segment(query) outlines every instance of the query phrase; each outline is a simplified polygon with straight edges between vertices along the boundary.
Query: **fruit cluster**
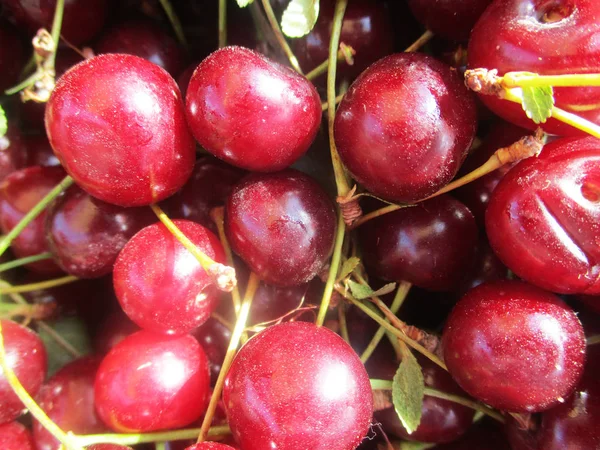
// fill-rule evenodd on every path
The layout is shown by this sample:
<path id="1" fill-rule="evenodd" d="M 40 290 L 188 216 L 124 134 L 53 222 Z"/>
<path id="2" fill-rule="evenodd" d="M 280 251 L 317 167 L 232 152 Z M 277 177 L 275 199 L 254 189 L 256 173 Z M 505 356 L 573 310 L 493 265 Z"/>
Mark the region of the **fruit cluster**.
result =
<path id="1" fill-rule="evenodd" d="M 255 0 L 219 1 L 0 0 L 0 155 L 0 450 L 113 450 L 139 448 L 202 450 L 505 449 L 600 449 L 600 84 L 600 3 L 589 0 Z"/>

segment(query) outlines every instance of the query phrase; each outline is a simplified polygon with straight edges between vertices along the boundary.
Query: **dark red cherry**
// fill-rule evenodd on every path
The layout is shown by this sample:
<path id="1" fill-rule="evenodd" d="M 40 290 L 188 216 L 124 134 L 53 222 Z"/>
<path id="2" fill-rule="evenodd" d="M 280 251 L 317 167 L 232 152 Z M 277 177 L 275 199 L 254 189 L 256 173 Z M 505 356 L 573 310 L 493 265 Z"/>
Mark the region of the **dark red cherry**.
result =
<path id="1" fill-rule="evenodd" d="M 161 68 L 139 57 L 119 54 L 106 54 L 92 58 L 75 66 L 59 79 L 46 108 L 46 127 L 52 147 L 66 170 L 84 190 L 103 201 L 123 206 L 142 206 L 159 201 L 175 193 L 187 180 L 192 171 L 195 157 L 195 147 L 185 121 L 183 104 L 175 81 Z"/>
<path id="2" fill-rule="evenodd" d="M 136 324 L 145 329 L 159 333 L 180 334 L 188 332 L 205 322 L 215 309 L 220 298 L 220 292 L 213 279 L 202 267 L 196 259 L 173 235 L 162 223 L 156 223 L 144 228 L 128 242 L 118 256 L 114 266 L 113 277 L 115 292 L 124 311 Z M 225 254 L 219 239 L 205 227 L 190 221 L 176 220 L 175 224 L 202 252 L 217 262 L 225 263 Z"/>
<path id="3" fill-rule="evenodd" d="M 596 19 L 600 13 L 600 3 L 592 0 L 499 0 L 492 3 L 477 23 L 471 35 L 468 51 L 469 68 L 497 69 L 500 75 L 510 71 L 525 71 L 548 75 L 600 72 L 600 43 L 596 37 L 600 32 L 600 23 Z M 556 106 L 600 124 L 600 87 L 578 87 L 574 88 L 554 88 Z M 531 129 L 539 126 L 527 118 L 520 105 L 493 97 L 481 95 L 483 102 L 498 115 L 518 125 Z M 542 126 L 547 132 L 560 135 L 582 135 L 581 131 L 551 118 Z"/>
<path id="4" fill-rule="evenodd" d="M 115 261 L 119 253 L 132 236 L 145 226 L 155 222 L 157 218 L 148 207 L 126 208 L 106 203 L 91 196 L 76 186 L 73 186 L 53 203 L 46 214 L 45 227 L 49 248 L 61 268 L 66 272 L 81 278 L 96 278 L 112 272 Z"/>
<path id="5" fill-rule="evenodd" d="M 493 419 L 485 418 L 474 424 L 466 434 L 454 442 L 441 444 L 434 447 L 435 450 L 516 450 L 511 448 L 503 432 L 501 424 Z"/>
<path id="6" fill-rule="evenodd" d="M 207 321 L 189 333 L 196 338 L 202 347 L 206 354 L 209 362 L 211 381 L 211 385 L 215 384 L 219 375 L 231 337 L 231 330 L 217 319 L 210 317 Z"/>
<path id="7" fill-rule="evenodd" d="M 359 228 L 360 241 L 366 266 L 377 276 L 385 280 L 396 281 L 404 280 L 426 289 L 442 291 L 457 288 L 465 275 L 466 271 L 471 269 L 478 241 L 478 230 L 473 216 L 463 204 L 448 195 L 444 195 L 370 220 Z"/>
<path id="8" fill-rule="evenodd" d="M 537 286 L 559 293 L 600 294 L 600 139 L 590 138 L 559 139 L 545 146 L 539 157 L 526 159 L 510 170 L 494 191 L 486 213 L 486 228 L 491 246 L 499 257 L 516 275 Z"/>
<path id="9" fill-rule="evenodd" d="M 184 69 L 185 61 L 185 54 L 176 41 L 160 27 L 148 20 L 133 20 L 116 25 L 101 36 L 95 47 L 97 54 L 108 53 L 124 53 L 141 57 L 161 67 L 175 77 Z"/>
<path id="10" fill-rule="evenodd" d="M 95 410 L 94 395 L 94 380 L 101 361 L 100 358 L 87 356 L 73 361 L 62 368 L 44 384 L 37 395 L 36 400 L 40 406 L 52 421 L 65 431 L 70 431 L 76 434 L 98 434 L 107 430 L 105 425 L 98 417 Z M 37 450 L 59 450 L 60 442 L 53 437 L 48 430 L 38 422 L 34 421 L 33 432 Z"/>
<path id="11" fill-rule="evenodd" d="M 8 119 L 8 128 L 6 134 L 0 138 L 0 181 L 4 180 L 10 174 L 26 166 L 28 153 L 25 138 L 17 127 L 13 122 L 11 116 Z"/>
<path id="12" fill-rule="evenodd" d="M 332 202 L 318 184 L 309 177 L 300 172 L 291 169 L 273 174 L 252 174 L 241 181 L 234 189 L 226 205 L 225 227 L 232 248 L 263 281 L 280 286 L 293 286 L 308 282 L 318 274 L 331 254 L 336 226 L 335 211 Z"/>
<path id="13" fill-rule="evenodd" d="M 60 162 L 54 153 L 45 132 L 43 133 L 36 133 L 23 136 L 23 142 L 27 150 L 27 166 L 59 166 Z"/>
<path id="14" fill-rule="evenodd" d="M 237 355 L 226 378 L 223 397 L 230 426 L 234 436 L 243 448 L 258 450 L 278 448 L 329 449 L 355 449 L 369 430 L 372 413 L 372 395 L 368 376 L 361 362 L 350 346 L 337 335 L 326 328 L 303 322 L 289 322 L 270 327 L 250 339 Z"/>
<path id="15" fill-rule="evenodd" d="M 459 291 L 462 294 L 486 281 L 502 280 L 508 278 L 508 270 L 495 254 L 489 245 L 485 237 L 481 237 L 478 242 L 475 256 L 471 271 L 463 278 Z"/>
<path id="16" fill-rule="evenodd" d="M 36 447 L 30 432 L 25 426 L 18 422 L 11 422 L 0 426 L 0 447 L 4 450 L 36 450 Z"/>
<path id="17" fill-rule="evenodd" d="M 41 340 L 33 331 L 14 322 L 6 320 L 0 321 L 2 328 L 2 333 L 6 355 L 6 360 L 25 389 L 30 395 L 35 396 L 40 388 L 46 376 L 47 362 L 46 350 Z M 8 383 L 4 375 L 0 374 L 0 425 L 11 422 L 22 414 L 25 408 Z"/>
<path id="18" fill-rule="evenodd" d="M 144 432 L 183 427 L 197 420 L 205 410 L 209 392 L 209 375 L 207 358 L 199 343 L 189 335 L 178 337 L 159 335 L 144 331 L 140 331 L 126 338 L 111 350 L 102 362 L 95 379 L 95 399 L 97 412 L 103 421 L 113 430 L 121 432 Z"/>
<path id="19" fill-rule="evenodd" d="M 336 114 L 335 125 L 335 139 L 341 159 L 357 181 L 364 185 L 371 193 L 389 200 L 409 203 L 426 197 L 441 188 L 454 177 L 466 155 L 475 133 L 476 123 L 476 114 L 474 101 L 456 71 L 431 57 L 416 53 L 393 54 L 370 66 L 352 85 L 344 97 Z"/>
<path id="20" fill-rule="evenodd" d="M 14 228 L 23 217 L 66 176 L 61 167 L 44 167 L 36 166 L 19 170 L 8 176 L 0 185 L 0 228 L 3 233 L 7 233 Z M 47 213 L 44 211 L 35 219 L 12 241 L 11 248 L 18 258 L 40 254 L 49 250 L 45 237 L 44 228 L 44 221 Z M 58 266 L 51 260 L 43 260 L 26 266 L 36 272 L 52 274 L 60 273 Z"/>
<path id="21" fill-rule="evenodd" d="M 94 349 L 97 354 L 104 355 L 106 354 L 121 341 L 128 336 L 140 330 L 141 329 L 125 315 L 120 308 L 118 310 L 109 315 L 102 321 L 94 337 L 93 342 Z"/>
<path id="22" fill-rule="evenodd" d="M 469 37 L 471 30 L 481 15 L 493 0 L 408 0 L 408 3 L 414 15 L 424 26 L 435 34 L 450 40 L 459 41 L 466 41 Z"/>
<path id="23" fill-rule="evenodd" d="M 0 71 L 0 93 L 2 93 L 7 89 L 18 83 L 20 73 L 25 63 L 26 54 L 23 43 L 20 37 L 12 26 L 4 22 L 0 22 L 0 67 L 2 67 L 2 71 Z"/>
<path id="24" fill-rule="evenodd" d="M 101 30 L 108 12 L 108 0 L 67 0 L 65 3 L 61 34 L 71 45 L 78 46 L 88 41 Z M 57 0 L 3 0 L 3 4 L 12 14 L 20 26 L 25 26 L 31 33 L 35 33 L 40 28 L 45 27 L 50 31 L 53 19 Z"/>
<path id="25" fill-rule="evenodd" d="M 493 407 L 514 412 L 535 412 L 544 410 L 563 402 L 573 391 L 582 373 L 585 356 L 585 338 L 583 328 L 575 313 L 555 295 L 522 282 L 504 280 L 485 283 L 469 291 L 457 304 L 448 318 L 442 339 L 445 361 L 452 376 L 465 391 Z"/>
<path id="26" fill-rule="evenodd" d="M 316 135 L 321 121 L 321 101 L 312 83 L 292 70 L 271 60 L 256 52 L 243 47 L 226 47 L 216 51 L 199 64 L 190 81 L 186 97 L 188 123 L 197 141 L 212 154 L 233 165 L 254 171 L 277 171 L 289 166 L 306 152 Z"/>

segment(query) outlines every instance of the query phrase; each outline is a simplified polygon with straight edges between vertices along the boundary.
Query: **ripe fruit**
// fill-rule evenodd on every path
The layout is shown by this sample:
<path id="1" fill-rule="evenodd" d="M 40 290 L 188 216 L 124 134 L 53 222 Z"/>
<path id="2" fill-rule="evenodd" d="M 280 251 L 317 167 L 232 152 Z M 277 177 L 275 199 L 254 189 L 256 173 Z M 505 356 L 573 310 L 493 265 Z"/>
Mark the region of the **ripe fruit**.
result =
<path id="1" fill-rule="evenodd" d="M 457 172 L 467 153 L 475 133 L 476 121 L 475 104 L 456 71 L 429 56 L 413 53 L 391 55 L 370 66 L 352 85 L 342 101 L 336 114 L 335 125 L 335 140 L 340 157 L 355 179 L 371 192 L 387 200 L 410 203 L 427 197 L 449 182 Z"/>
<path id="2" fill-rule="evenodd" d="M 105 54 L 85 61 L 75 66 L 59 79 L 46 108 L 46 128 L 52 147 L 66 170 L 83 190 L 104 201 L 122 206 L 139 206 L 157 202 L 175 193 L 188 179 L 194 165 L 195 145 L 186 125 L 181 97 L 175 81 L 161 68 L 139 57 L 119 54 Z"/>
<path id="3" fill-rule="evenodd" d="M 0 426 L 0 447 L 4 450 L 36 450 L 36 447 L 30 432 L 25 426 L 18 422 L 11 422 Z"/>
<path id="4" fill-rule="evenodd" d="M 208 151 L 219 158 L 235 166 L 254 171 L 271 172 L 286 168 L 304 154 L 316 136 L 321 120 L 321 101 L 314 86 L 306 79 L 289 68 L 279 64 L 252 50 L 242 47 L 226 47 L 216 51 L 200 63 L 193 75 L 188 86 L 186 97 L 187 119 L 196 140 Z"/>
<path id="5" fill-rule="evenodd" d="M 544 410 L 564 401 L 573 391 L 582 373 L 585 356 L 585 339 L 582 326 L 574 312 L 557 297 L 540 289 L 522 282 L 504 280 L 485 283 L 471 290 L 458 302 L 447 320 L 442 339 L 444 359 L 453 378 L 469 394 L 496 408 L 513 412 L 535 412 Z"/>
<path id="6" fill-rule="evenodd" d="M 300 322 L 290 322 L 270 327 L 255 336 L 238 352 L 226 379 L 223 396 L 229 423 L 235 438 L 245 450 L 257 450 L 277 448 L 288 449 L 329 449 L 350 450 L 356 448 L 365 435 L 371 422 L 372 408 L 372 395 L 368 376 L 357 355 L 340 337 L 326 328 Z"/>
<path id="7" fill-rule="evenodd" d="M 185 450 L 234 450 L 234 448 L 228 445 L 218 443 L 214 442 L 201 442 L 203 443 L 196 444 L 186 448 Z"/>

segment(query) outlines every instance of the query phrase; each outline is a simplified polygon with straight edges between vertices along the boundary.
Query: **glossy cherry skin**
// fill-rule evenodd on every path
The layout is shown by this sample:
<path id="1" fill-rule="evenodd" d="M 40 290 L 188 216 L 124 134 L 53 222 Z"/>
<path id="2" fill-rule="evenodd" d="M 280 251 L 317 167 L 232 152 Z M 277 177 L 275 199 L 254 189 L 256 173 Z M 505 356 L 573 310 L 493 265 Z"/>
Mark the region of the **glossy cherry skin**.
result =
<path id="1" fill-rule="evenodd" d="M 163 68 L 175 78 L 185 68 L 185 53 L 168 33 L 152 22 L 147 20 L 135 20 L 116 25 L 101 36 L 95 47 L 98 54 L 107 53 L 124 53 L 141 57 Z"/>
<path id="2" fill-rule="evenodd" d="M 448 318 L 442 338 L 444 359 L 453 378 L 469 394 L 496 408 L 513 412 L 535 412 L 544 410 L 564 401 L 573 391 L 582 374 L 585 357 L 585 338 L 582 326 L 574 312 L 556 296 L 523 282 L 505 280 L 485 283 L 469 291 L 457 304 Z"/>
<path id="3" fill-rule="evenodd" d="M 491 199 L 486 214 L 486 228 L 491 246 L 502 261 L 518 276 L 535 285 L 554 292 L 596 295 L 600 293 L 600 191 L 600 140 L 589 138 L 559 139 L 545 146 L 539 157 L 524 160 L 512 169 L 497 186 Z"/>
<path id="4" fill-rule="evenodd" d="M 450 40 L 459 41 L 464 41 L 468 40 L 471 30 L 481 15 L 493 0 L 408 0 L 408 4 L 416 18 L 429 30 L 435 34 Z"/>
<path id="5" fill-rule="evenodd" d="M 393 281 L 405 280 L 423 288 L 440 291 L 451 290 L 459 286 L 466 271 L 470 270 L 478 241 L 478 230 L 473 216 L 463 204 L 448 195 L 444 195 L 370 220 L 359 228 L 359 235 L 365 263 L 368 269 L 382 279 Z"/>
<path id="6" fill-rule="evenodd" d="M 30 431 L 25 426 L 18 422 L 11 422 L 0 426 L 0 447 L 4 450 L 37 450 Z"/>
<path id="7" fill-rule="evenodd" d="M 205 352 L 209 362 L 211 382 L 211 386 L 215 384 L 219 375 L 231 337 L 231 330 L 222 323 L 210 316 L 207 321 L 190 333 L 193 336 L 197 339 Z"/>
<path id="8" fill-rule="evenodd" d="M 289 169 L 275 174 L 252 174 L 241 181 L 234 189 L 226 205 L 225 228 L 232 248 L 261 279 L 270 284 L 281 286 L 293 286 L 308 282 L 318 274 L 330 256 L 333 246 L 336 223 L 335 211 L 331 200 L 318 184 L 309 177 L 300 172 Z"/>
<path id="9" fill-rule="evenodd" d="M 532 0 L 500 0 L 494 2 L 480 18 L 471 35 L 468 51 L 469 68 L 497 69 L 500 75 L 510 71 L 527 71 L 545 75 L 554 75 L 576 73 L 600 73 L 600 24 L 596 19 L 600 13 L 600 3 L 593 0 L 560 0 L 554 1 Z M 578 87 L 574 88 L 554 88 L 556 106 L 600 124 L 600 87 Z M 481 99 L 493 111 L 505 119 L 523 127 L 534 129 L 539 126 L 527 118 L 520 105 L 482 94 Z M 583 135 L 581 131 L 550 118 L 542 127 L 549 133 L 561 135 Z"/>
<path id="10" fill-rule="evenodd" d="M 122 206 L 142 206 L 159 201 L 175 193 L 189 179 L 195 159 L 195 145 L 186 125 L 181 97 L 175 81 L 161 68 L 139 57 L 119 54 L 104 54 L 85 61 L 75 66 L 59 79 L 46 108 L 45 122 L 50 143 L 65 169 L 85 191 L 101 200 Z"/>
<path id="11" fill-rule="evenodd" d="M 272 172 L 286 168 L 306 152 L 315 137 L 321 122 L 321 102 L 315 87 L 306 79 L 289 68 L 279 64 L 252 50 L 242 47 L 231 46 L 217 50 L 199 64 L 190 81 L 186 96 L 187 117 L 190 128 L 196 139 L 205 149 L 222 160 L 239 167 L 253 171 Z"/>
<path id="12" fill-rule="evenodd" d="M 73 361 L 62 368 L 44 384 L 37 395 L 36 400 L 45 413 L 64 431 L 70 431 L 76 434 L 99 434 L 108 430 L 96 414 L 94 399 L 94 384 L 96 373 L 101 361 L 99 357 L 91 357 L 87 356 Z M 37 450 L 59 450 L 60 442 L 53 437 L 39 422 L 34 421 L 33 432 Z"/>
<path id="13" fill-rule="evenodd" d="M 40 338 L 31 330 L 11 321 L 2 319 L 1 323 L 7 362 L 23 386 L 30 395 L 35 396 L 40 388 L 46 376 L 47 362 L 46 350 Z M 0 375 L 0 424 L 10 423 L 24 412 L 25 408 L 8 383 L 4 375 Z"/>
<path id="14" fill-rule="evenodd" d="M 23 43 L 13 27 L 3 22 L 0 22 L 0 66 L 2 69 L 0 76 L 0 92 L 3 92 L 18 82 L 20 72 L 25 62 L 26 55 Z"/>
<path id="15" fill-rule="evenodd" d="M 114 266 L 113 277 L 115 292 L 124 311 L 136 324 L 145 329 L 159 333 L 180 334 L 188 332 L 204 323 L 215 309 L 220 298 L 220 292 L 213 279 L 202 267 L 196 259 L 173 235 L 162 223 L 156 223 L 144 228 L 128 242 L 118 256 Z M 226 260 L 223 248 L 217 236 L 201 225 L 189 221 L 175 220 L 175 224 L 197 248 L 215 261 L 224 264 Z"/>
<path id="16" fill-rule="evenodd" d="M 108 0 L 66 0 L 65 3 L 61 34 L 70 44 L 77 46 L 88 41 L 101 30 L 108 12 Z M 53 0 L 3 0 L 3 5 L 11 12 L 18 24 L 27 27 L 32 34 L 43 27 L 50 31 L 57 1 Z"/>
<path id="17" fill-rule="evenodd" d="M 192 445 L 192 446 L 186 448 L 185 450 L 234 450 L 234 447 L 227 445 L 214 442 L 203 442 L 201 443 Z"/>
<path id="18" fill-rule="evenodd" d="M 507 267 L 502 263 L 492 250 L 484 236 L 478 242 L 473 264 L 472 269 L 462 280 L 458 291 L 461 295 L 465 293 L 469 290 L 487 281 L 491 281 L 507 279 L 509 274 Z"/>
<path id="19" fill-rule="evenodd" d="M 253 337 L 238 353 L 226 378 L 223 397 L 230 427 L 235 438 L 245 450 L 308 448 L 349 450 L 356 448 L 368 431 L 372 414 L 372 395 L 368 376 L 361 362 L 350 346 L 337 335 L 326 328 L 303 322 L 290 322 L 270 327 Z"/>
<path id="20" fill-rule="evenodd" d="M 5 179 L 0 185 L 0 228 L 5 234 L 12 230 L 25 215 L 66 176 L 61 167 L 46 167 L 34 166 L 14 172 Z M 11 244 L 11 248 L 18 258 L 34 255 L 48 251 L 48 245 L 45 238 L 44 227 L 44 221 L 47 213 L 44 211 L 29 224 Z M 51 260 L 45 260 L 27 265 L 29 269 L 42 273 L 53 274 L 60 273 L 58 266 Z"/>
<path id="21" fill-rule="evenodd" d="M 475 104 L 456 71 L 431 57 L 416 53 L 393 54 L 370 66 L 352 85 L 342 101 L 336 114 L 335 125 L 335 140 L 340 157 L 355 179 L 366 187 L 370 192 L 387 200 L 409 203 L 426 197 L 445 185 L 454 177 L 466 155 L 475 133 L 476 123 Z"/>
<path id="22" fill-rule="evenodd" d="M 209 392 L 209 375 L 207 358 L 199 343 L 189 335 L 178 337 L 159 335 L 144 331 L 140 331 L 126 338 L 110 351 L 101 364 L 95 380 L 95 398 L 97 411 L 102 420 L 113 430 L 121 432 L 144 432 L 183 427 L 197 420 L 205 410 Z"/>

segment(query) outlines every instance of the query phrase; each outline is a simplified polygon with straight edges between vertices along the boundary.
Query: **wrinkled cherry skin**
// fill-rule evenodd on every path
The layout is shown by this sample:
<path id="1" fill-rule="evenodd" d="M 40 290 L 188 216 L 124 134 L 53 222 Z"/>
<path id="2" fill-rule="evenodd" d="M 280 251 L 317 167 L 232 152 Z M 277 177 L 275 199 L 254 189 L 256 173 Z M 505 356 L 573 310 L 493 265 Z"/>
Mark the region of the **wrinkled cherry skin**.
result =
<path id="1" fill-rule="evenodd" d="M 375 275 L 385 280 L 394 281 L 404 280 L 426 289 L 438 291 L 446 291 L 454 289 L 459 286 L 467 271 L 471 269 L 478 241 L 478 232 L 474 217 L 463 204 L 448 195 L 443 195 L 413 206 L 401 209 L 370 220 L 359 228 L 359 237 L 366 267 Z"/>
<path id="2" fill-rule="evenodd" d="M 29 430 L 25 426 L 18 422 L 11 422 L 0 426 L 0 447 L 4 450 L 37 450 L 31 434 Z"/>
<path id="3" fill-rule="evenodd" d="M 163 68 L 174 77 L 178 76 L 185 66 L 185 53 L 171 36 L 149 20 L 134 20 L 117 25 L 101 36 L 95 47 L 98 54 L 107 53 L 125 53 L 141 57 Z"/>
<path id="4" fill-rule="evenodd" d="M 582 374 L 585 357 L 585 338 L 582 326 L 574 312 L 556 296 L 523 282 L 505 280 L 485 283 L 469 291 L 457 304 L 449 316 L 442 338 L 444 359 L 453 378 L 469 394 L 496 408 L 513 412 L 536 412 L 548 409 L 561 402 L 571 394 Z"/>
<path id="5" fill-rule="evenodd" d="M 65 169 L 85 191 L 104 201 L 122 206 L 142 206 L 159 201 L 175 193 L 189 179 L 195 159 L 195 145 L 186 125 L 181 97 L 175 81 L 161 68 L 139 57 L 119 54 L 107 54 L 94 57 L 75 66 L 59 79 L 46 108 L 45 122 L 50 143 Z"/>
<path id="6" fill-rule="evenodd" d="M 73 361 L 62 368 L 44 384 L 37 395 L 36 400 L 45 413 L 62 429 L 79 435 L 88 434 L 98 434 L 108 430 L 96 414 L 94 399 L 94 380 L 101 361 L 99 357 L 92 357 L 88 356 Z M 33 432 L 37 450 L 58 450 L 61 444 L 37 421 L 33 422 Z"/>
<path id="7" fill-rule="evenodd" d="M 537 286 L 559 293 L 574 293 L 595 295 L 600 293 L 600 148 L 600 139 L 590 138 L 559 139 L 545 146 L 539 157 L 526 159 L 510 170 L 494 191 L 486 213 L 486 228 L 491 246 L 499 257 L 516 275 Z"/>
<path id="8" fill-rule="evenodd" d="M 12 230 L 25 215 L 65 177 L 63 169 L 59 167 L 46 167 L 34 166 L 14 172 L 6 178 L 0 185 L 0 228 L 4 234 Z M 15 255 L 20 258 L 34 255 L 48 251 L 48 245 L 45 238 L 44 223 L 47 212 L 43 211 L 39 216 L 30 223 L 11 243 L 11 248 Z M 60 273 L 60 269 L 53 260 L 45 260 L 27 265 L 29 269 L 42 273 L 53 274 Z"/>
<path id="9" fill-rule="evenodd" d="M 596 19 L 600 14 L 600 2 L 593 0 L 559 0 L 555 1 L 533 0 L 496 0 L 483 14 L 472 32 L 468 49 L 469 68 L 497 69 L 500 75 L 510 71 L 525 71 L 548 75 L 600 72 L 600 22 Z M 573 88 L 554 88 L 556 106 L 600 124 L 600 87 L 577 87 Z M 481 99 L 493 111 L 505 119 L 525 128 L 534 129 L 539 126 L 527 118 L 520 105 L 482 94 Z M 583 135 L 581 131 L 551 118 L 542 126 L 546 132 L 561 135 Z M 546 23 L 545 15 L 563 20 Z"/>
<path id="10" fill-rule="evenodd" d="M 234 189 L 226 205 L 225 229 L 232 248 L 261 279 L 270 284 L 281 286 L 293 286 L 308 282 L 317 275 L 327 261 L 332 251 L 336 224 L 336 217 L 333 203 L 319 185 L 308 176 L 292 169 L 272 174 L 252 174 L 242 180 Z"/>
<path id="11" fill-rule="evenodd" d="M 183 427 L 197 420 L 205 410 L 209 393 L 209 375 L 207 358 L 199 343 L 189 335 L 178 337 L 158 335 L 143 330 L 126 338 L 110 351 L 101 364 L 95 380 L 95 399 L 97 412 L 103 421 L 112 429 L 119 432 L 143 432 Z"/>
<path id="12" fill-rule="evenodd" d="M 306 79 L 291 69 L 269 59 L 257 52 L 243 47 L 230 46 L 218 50 L 202 61 L 193 74 L 187 89 L 186 99 L 187 117 L 190 128 L 196 139 L 204 148 L 217 157 L 235 166 L 254 171 L 271 172 L 286 168 L 306 152 L 315 137 L 321 122 L 321 102 L 315 87 Z"/>
<path id="13" fill-rule="evenodd" d="M 56 200 L 48 210 L 45 221 L 46 235 L 50 250 L 61 268 L 66 272 L 81 278 L 96 278 L 112 272 L 114 263 L 119 253 L 132 236 L 145 226 L 155 222 L 157 218 L 148 207 L 126 208 L 106 203 L 91 196 L 77 186 L 73 186 Z"/>
<path id="14" fill-rule="evenodd" d="M 45 348 L 40 338 L 31 330 L 11 321 L 1 319 L 2 333 L 6 355 L 6 360 L 25 389 L 30 395 L 35 396 L 40 388 L 46 376 L 47 364 L 47 356 Z M 4 375 L 0 374 L 0 424 L 11 422 L 22 414 L 25 408 L 8 383 Z"/>
<path id="15" fill-rule="evenodd" d="M 3 92 L 18 82 L 20 72 L 25 62 L 26 55 L 23 43 L 13 27 L 0 20 L 0 66 L 2 70 L 0 74 L 0 92 Z"/>
<path id="16" fill-rule="evenodd" d="M 350 346 L 337 335 L 326 328 L 303 322 L 289 322 L 270 327 L 250 339 L 237 354 L 226 378 L 223 397 L 230 427 L 235 438 L 244 450 L 281 449 L 331 449 L 348 450 L 355 449 L 368 431 L 372 414 L 372 395 L 368 376 L 364 367 Z"/>
<path id="17" fill-rule="evenodd" d="M 352 85 L 344 97 L 336 114 L 335 125 L 335 140 L 341 159 L 357 181 L 364 185 L 370 192 L 387 200 L 409 203 L 426 197 L 445 185 L 454 177 L 466 155 L 474 136 L 476 125 L 476 113 L 474 101 L 457 72 L 441 62 L 419 53 L 393 54 L 370 66 Z"/>
<path id="18" fill-rule="evenodd" d="M 65 0 L 63 21 L 61 29 L 61 34 L 71 45 L 78 46 L 88 41 L 102 29 L 109 7 L 107 0 Z M 50 31 L 57 1 L 53 0 L 3 0 L 2 4 L 10 11 L 20 26 L 25 26 L 31 34 L 43 27 Z"/>
<path id="19" fill-rule="evenodd" d="M 144 228 L 128 242 L 118 256 L 114 266 L 113 277 L 115 292 L 124 311 L 134 322 L 144 329 L 159 333 L 176 334 L 186 333 L 205 322 L 215 309 L 220 298 L 220 292 L 213 280 L 196 259 L 161 222 Z M 175 220 L 175 224 L 186 237 L 204 253 L 217 262 L 224 264 L 226 260 L 223 248 L 217 236 L 201 225 L 189 221 Z"/>

